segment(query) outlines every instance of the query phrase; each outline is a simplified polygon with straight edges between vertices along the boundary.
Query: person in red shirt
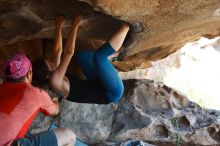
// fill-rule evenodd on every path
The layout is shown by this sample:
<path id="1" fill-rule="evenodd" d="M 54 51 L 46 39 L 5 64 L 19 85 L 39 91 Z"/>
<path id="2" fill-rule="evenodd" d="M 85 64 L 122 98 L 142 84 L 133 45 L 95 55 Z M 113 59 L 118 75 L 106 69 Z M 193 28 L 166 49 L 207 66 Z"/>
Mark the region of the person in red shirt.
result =
<path id="1" fill-rule="evenodd" d="M 0 145 L 7 146 L 13 145 L 32 146 L 54 146 L 73 145 L 75 140 L 75 135 L 71 130 L 64 128 L 60 128 L 53 130 L 46 131 L 41 133 L 35 134 L 30 137 L 25 136 L 29 127 L 38 112 L 41 112 L 47 115 L 57 115 L 59 111 L 59 102 L 56 100 L 53 101 L 49 95 L 44 91 L 31 85 L 32 79 L 32 65 L 29 59 L 23 54 L 17 54 L 5 62 L 3 66 L 4 82 L 0 86 Z"/>

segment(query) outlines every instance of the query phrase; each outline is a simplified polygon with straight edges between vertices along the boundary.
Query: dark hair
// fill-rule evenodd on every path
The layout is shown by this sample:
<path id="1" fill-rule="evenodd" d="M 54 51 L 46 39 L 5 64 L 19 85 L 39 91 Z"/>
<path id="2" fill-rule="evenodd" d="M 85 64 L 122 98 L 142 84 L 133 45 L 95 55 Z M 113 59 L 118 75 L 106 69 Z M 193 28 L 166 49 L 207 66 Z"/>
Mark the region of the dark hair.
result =
<path id="1" fill-rule="evenodd" d="M 51 72 L 50 72 L 48 67 L 44 60 L 43 59 L 39 59 L 33 62 L 32 72 L 33 70 L 33 75 L 32 84 L 39 87 L 43 87 L 48 85 L 49 79 L 50 78 L 48 78 Z"/>
<path id="2" fill-rule="evenodd" d="M 5 78 L 5 81 L 14 82 L 20 82 L 25 80 L 25 76 L 17 78 L 16 79 L 8 77 Z M 10 66 L 7 66 L 5 70 L 5 74 L 7 75 L 11 75 Z"/>

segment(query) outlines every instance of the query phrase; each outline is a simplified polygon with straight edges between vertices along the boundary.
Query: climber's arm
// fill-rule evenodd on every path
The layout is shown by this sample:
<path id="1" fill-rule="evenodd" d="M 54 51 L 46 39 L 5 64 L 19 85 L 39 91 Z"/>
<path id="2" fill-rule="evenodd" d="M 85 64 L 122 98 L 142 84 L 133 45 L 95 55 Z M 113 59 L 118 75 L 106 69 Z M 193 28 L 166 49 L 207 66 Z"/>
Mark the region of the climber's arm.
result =
<path id="1" fill-rule="evenodd" d="M 62 17 L 58 17 L 56 18 L 55 29 L 55 39 L 52 53 L 53 57 L 53 62 L 56 67 L 58 67 L 58 66 L 60 63 L 62 52 L 63 48 L 62 47 L 62 33 L 61 31 L 63 24 L 64 26 L 65 18 L 61 16 Z"/>
<path id="2" fill-rule="evenodd" d="M 65 76 L 67 69 L 68 66 L 73 55 L 74 55 L 75 45 L 76 37 L 78 28 L 82 19 L 82 16 L 80 15 L 78 15 L 74 17 L 71 29 L 71 31 L 67 40 L 67 44 L 63 53 L 63 56 L 59 65 L 55 71 L 53 73 L 50 79 L 50 84 L 53 89 L 57 91 L 62 93 L 65 96 L 67 96 L 69 92 L 70 88 L 69 82 Z"/>

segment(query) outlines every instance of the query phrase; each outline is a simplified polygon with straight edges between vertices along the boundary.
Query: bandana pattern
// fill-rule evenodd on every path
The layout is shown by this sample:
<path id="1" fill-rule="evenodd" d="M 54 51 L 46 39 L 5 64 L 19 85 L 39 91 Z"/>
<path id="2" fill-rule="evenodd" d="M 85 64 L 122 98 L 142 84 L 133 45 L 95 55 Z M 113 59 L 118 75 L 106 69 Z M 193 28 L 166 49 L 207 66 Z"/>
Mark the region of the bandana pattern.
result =
<path id="1" fill-rule="evenodd" d="M 27 55 L 21 54 L 17 54 L 15 55 L 4 63 L 3 68 L 4 73 L 4 77 L 15 79 L 25 76 L 28 72 L 28 71 L 32 69 L 32 66 L 30 60 L 25 56 Z M 9 65 L 10 67 L 10 73 L 12 74 L 6 74 L 6 69 Z"/>

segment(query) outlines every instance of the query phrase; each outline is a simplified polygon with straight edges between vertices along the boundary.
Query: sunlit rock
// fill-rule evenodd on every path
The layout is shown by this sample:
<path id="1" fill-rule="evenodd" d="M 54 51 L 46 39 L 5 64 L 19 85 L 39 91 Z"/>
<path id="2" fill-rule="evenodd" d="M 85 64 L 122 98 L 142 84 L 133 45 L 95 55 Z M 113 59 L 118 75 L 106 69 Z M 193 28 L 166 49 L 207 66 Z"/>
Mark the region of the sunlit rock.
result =
<path id="1" fill-rule="evenodd" d="M 115 63 L 119 70 L 127 71 L 151 66 L 149 62 L 161 59 L 176 51 L 187 42 L 196 40 L 202 36 L 211 38 L 215 36 L 219 35 L 219 26 L 220 22 L 219 11 L 220 0 L 214 0 L 210 1 L 204 0 L 194 0 L 189 2 L 184 0 L 174 1 L 168 1 L 150 0 L 146 1 L 140 0 L 131 0 L 124 2 L 124 0 L 80 0 L 70 1 L 48 0 L 29 0 L 19 1 L 9 0 L 0 2 L 0 29 L 1 35 L 0 40 L 0 44 L 10 44 L 15 42 L 39 38 L 43 39 L 47 38 L 54 39 L 54 21 L 56 17 L 62 15 L 66 17 L 67 19 L 63 29 L 63 35 L 66 39 L 71 25 L 71 18 L 74 13 L 80 13 L 84 15 L 84 19 L 79 30 L 78 38 L 84 41 L 88 39 L 105 41 L 114 33 L 122 22 L 125 21 L 131 24 L 132 28 L 126 43 L 126 51 L 124 61 Z"/>

